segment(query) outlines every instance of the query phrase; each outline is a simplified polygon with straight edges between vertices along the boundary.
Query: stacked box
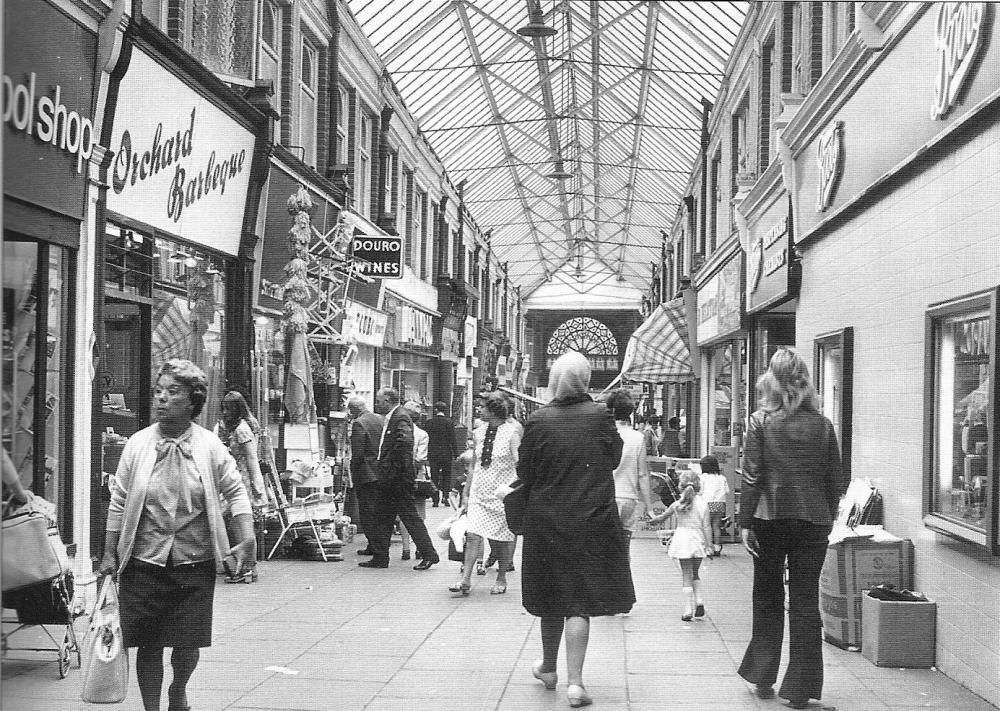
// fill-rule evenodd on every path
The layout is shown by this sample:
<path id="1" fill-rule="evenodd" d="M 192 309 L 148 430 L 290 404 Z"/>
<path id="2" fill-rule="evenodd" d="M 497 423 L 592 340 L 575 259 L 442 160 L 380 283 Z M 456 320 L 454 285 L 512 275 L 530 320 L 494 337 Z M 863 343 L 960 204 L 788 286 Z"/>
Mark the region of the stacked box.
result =
<path id="1" fill-rule="evenodd" d="M 866 539 L 847 539 L 828 547 L 820 579 L 820 607 L 824 639 L 841 647 L 857 650 L 862 643 L 862 600 L 865 591 L 879 584 L 891 584 L 899 588 L 912 589 L 912 570 L 913 546 L 911 541 L 900 539 L 878 542 Z"/>
<path id="2" fill-rule="evenodd" d="M 935 662 L 936 620 L 936 603 L 929 601 L 902 602 L 881 600 L 865 594 L 863 598 L 862 609 L 862 655 L 877 666 L 917 668 L 931 668 Z"/>

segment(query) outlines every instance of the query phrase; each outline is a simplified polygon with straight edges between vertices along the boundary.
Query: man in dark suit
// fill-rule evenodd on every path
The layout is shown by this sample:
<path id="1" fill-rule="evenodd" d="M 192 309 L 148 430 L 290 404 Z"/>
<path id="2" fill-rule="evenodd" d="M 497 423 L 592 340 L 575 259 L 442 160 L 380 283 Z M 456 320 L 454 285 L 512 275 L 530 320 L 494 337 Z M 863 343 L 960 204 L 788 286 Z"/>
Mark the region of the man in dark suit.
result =
<path id="1" fill-rule="evenodd" d="M 414 494 L 415 472 L 413 458 L 414 439 L 412 421 L 406 410 L 400 406 L 398 393 L 393 388 L 382 388 L 375 396 L 375 411 L 385 417 L 379 441 L 377 468 L 373 500 L 374 538 L 369 540 L 369 548 L 373 557 L 370 561 L 360 562 L 359 566 L 369 568 L 386 568 L 389 564 L 389 550 L 393 525 L 397 516 L 411 535 L 420 561 L 413 569 L 423 571 L 440 561 L 424 523 L 417 512 Z"/>
<path id="2" fill-rule="evenodd" d="M 351 395 L 347 402 L 347 407 L 352 420 L 350 435 L 351 451 L 351 475 L 359 511 L 359 526 L 367 540 L 366 548 L 358 551 L 358 555 L 374 555 L 372 544 L 375 534 L 373 511 L 373 502 L 376 495 L 374 490 L 377 482 L 378 447 L 383 427 L 383 417 L 368 410 L 364 399 L 357 395 Z"/>
<path id="3" fill-rule="evenodd" d="M 431 478 L 437 488 L 437 492 L 432 498 L 432 506 L 439 507 L 439 501 L 443 496 L 447 502 L 448 493 L 451 489 L 451 476 L 453 463 L 458 454 L 455 439 L 455 427 L 453 422 L 446 414 L 447 405 L 441 401 L 434 403 L 434 415 L 425 422 L 424 429 L 429 435 L 428 452 L 428 461 L 431 472 Z"/>

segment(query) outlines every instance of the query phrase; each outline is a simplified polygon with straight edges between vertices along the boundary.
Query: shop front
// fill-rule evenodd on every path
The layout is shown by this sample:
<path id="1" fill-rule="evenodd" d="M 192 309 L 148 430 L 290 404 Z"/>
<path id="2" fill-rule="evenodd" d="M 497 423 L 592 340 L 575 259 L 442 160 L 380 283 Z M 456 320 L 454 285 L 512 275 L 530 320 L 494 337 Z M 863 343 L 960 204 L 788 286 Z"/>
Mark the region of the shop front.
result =
<path id="1" fill-rule="evenodd" d="M 433 332 L 433 320 L 440 315 L 424 309 L 387 290 L 383 297 L 382 309 L 387 315 L 385 346 L 381 353 L 380 372 L 380 382 L 382 387 L 391 386 L 397 390 L 401 401 L 414 400 L 421 403 L 425 413 L 429 413 L 438 396 L 435 387 L 438 374 L 440 355 L 434 345 Z"/>
<path id="2" fill-rule="evenodd" d="M 779 162 L 761 177 L 737 208 L 747 216 L 742 221 L 743 242 L 746 246 L 746 271 L 745 298 L 749 339 L 747 388 L 745 392 L 747 413 L 754 411 L 757 405 L 754 385 L 761 374 L 766 371 L 771 356 L 782 346 L 795 346 L 795 310 L 799 281 L 799 266 L 792 244 L 790 201 L 780 179 Z"/>
<path id="3" fill-rule="evenodd" d="M 1000 647 L 992 601 L 1000 592 L 997 464 L 1000 460 L 1000 439 L 996 432 L 1000 273 L 1000 195 L 995 188 L 1000 154 L 1000 34 L 995 6 L 987 2 L 908 5 L 887 48 L 873 50 L 861 35 L 844 47 L 853 69 L 828 96 L 817 97 L 815 112 L 805 103 L 784 132 L 795 160 L 795 246 L 802 254 L 802 281 L 796 317 L 796 341 L 800 352 L 813 354 L 814 378 L 826 401 L 836 395 L 841 437 L 847 442 L 853 477 L 869 477 L 883 494 L 886 529 L 914 543 L 914 587 L 937 601 L 936 664 L 940 670 L 995 704 L 1000 702 Z"/>
<path id="4" fill-rule="evenodd" d="M 86 299 L 78 308 L 81 293 L 90 289 L 89 275 L 81 273 L 81 246 L 90 253 L 93 238 L 86 229 L 88 182 L 97 137 L 94 132 L 96 34 L 46 2 L 10 0 L 5 4 L 4 88 L 3 311 L 3 455 L 10 458 L 25 488 L 56 504 L 60 531 L 65 542 L 87 539 L 87 530 L 75 530 L 86 501 L 86 481 L 74 482 L 73 474 L 86 477 L 85 456 L 75 457 L 75 452 L 86 452 L 86 430 L 73 424 L 78 415 L 74 405 L 74 389 L 89 387 L 88 333 L 78 333 L 74 326 L 81 315 L 86 322 Z"/>
<path id="5" fill-rule="evenodd" d="M 735 468 L 739 449 L 741 429 L 744 418 L 744 394 L 746 390 L 746 332 L 742 330 L 743 259 L 738 241 L 733 240 L 713 255 L 713 262 L 718 257 L 717 268 L 710 264 L 699 271 L 697 285 L 697 336 L 701 377 L 699 437 L 702 443 L 699 449 L 690 449 L 689 454 L 693 457 L 710 452 L 719 457 L 721 465 L 727 462 Z M 695 423 L 687 422 L 689 432 Z"/>
<path id="6" fill-rule="evenodd" d="M 209 377 L 208 397 L 198 423 L 210 428 L 219 417 L 221 399 L 228 385 L 247 385 L 236 381 L 249 348 L 250 305 L 247 262 L 253 247 L 256 200 L 266 167 L 257 149 L 267 135 L 266 117 L 206 72 L 195 74 L 174 44 L 151 29 L 149 37 L 137 37 L 119 88 L 111 142 L 115 156 L 109 172 L 105 222 L 101 229 L 100 333 L 96 349 L 100 362 L 98 381 L 102 404 L 97 426 L 103 443 L 94 471 L 112 475 L 127 437 L 151 423 L 151 396 L 154 374 L 167 359 L 182 358 L 195 362 Z M 172 102 L 149 104 L 150 85 L 172 97 Z M 94 544 L 103 540 L 103 517 L 94 517 Z M 107 510 L 103 500 L 94 511 Z"/>

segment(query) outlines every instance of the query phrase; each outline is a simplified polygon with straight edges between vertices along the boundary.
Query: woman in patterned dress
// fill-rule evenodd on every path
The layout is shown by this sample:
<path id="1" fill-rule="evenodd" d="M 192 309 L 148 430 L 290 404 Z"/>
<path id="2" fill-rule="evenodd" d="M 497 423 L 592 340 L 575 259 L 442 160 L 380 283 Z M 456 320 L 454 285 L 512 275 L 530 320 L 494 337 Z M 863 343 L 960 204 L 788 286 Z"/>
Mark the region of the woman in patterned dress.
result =
<path id="1" fill-rule="evenodd" d="M 516 478 L 517 454 L 521 437 L 521 427 L 508 421 L 508 406 L 500 392 L 492 392 L 484 395 L 482 412 L 484 424 L 475 431 L 476 453 L 474 472 L 467 480 L 464 494 L 465 504 L 462 508 L 468 515 L 467 539 L 465 545 L 465 560 L 462 579 L 448 589 L 468 596 L 471 588 L 471 576 L 484 538 L 489 540 L 491 550 L 499 560 L 496 582 L 490 590 L 491 594 L 504 594 L 507 587 L 506 575 L 511 565 L 516 535 L 508 528 L 503 502 L 497 495 L 497 489 L 510 485 Z"/>

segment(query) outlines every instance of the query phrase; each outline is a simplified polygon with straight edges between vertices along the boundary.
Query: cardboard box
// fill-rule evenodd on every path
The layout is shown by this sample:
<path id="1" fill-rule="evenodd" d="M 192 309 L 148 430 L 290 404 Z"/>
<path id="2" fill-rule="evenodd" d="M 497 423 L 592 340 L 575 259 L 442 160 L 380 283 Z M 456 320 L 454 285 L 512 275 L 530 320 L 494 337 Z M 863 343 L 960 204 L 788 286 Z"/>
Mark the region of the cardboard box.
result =
<path id="1" fill-rule="evenodd" d="M 912 589 L 913 544 L 908 540 L 874 541 L 866 539 L 846 539 L 829 546 L 820 578 L 820 608 L 824 639 L 841 647 L 857 650 L 861 644 L 862 599 L 865 591 L 879 584 L 888 583 L 900 588 Z"/>
<path id="2" fill-rule="evenodd" d="M 936 622 L 936 605 L 933 601 L 921 602 L 899 602 L 880 600 L 865 594 L 862 603 L 862 655 L 877 666 L 916 668 L 931 668 L 935 662 Z"/>

